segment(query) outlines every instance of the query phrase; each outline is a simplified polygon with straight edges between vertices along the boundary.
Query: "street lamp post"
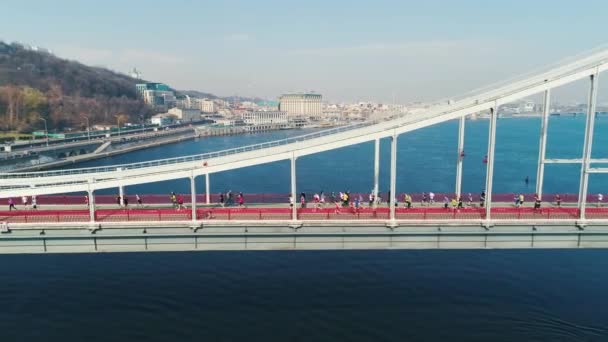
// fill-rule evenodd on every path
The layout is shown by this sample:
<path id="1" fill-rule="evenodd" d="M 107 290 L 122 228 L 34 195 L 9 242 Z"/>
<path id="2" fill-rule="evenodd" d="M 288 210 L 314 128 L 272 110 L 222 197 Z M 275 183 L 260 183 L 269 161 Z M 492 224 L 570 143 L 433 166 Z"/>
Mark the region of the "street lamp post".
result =
<path id="1" fill-rule="evenodd" d="M 85 115 L 80 115 L 86 120 L 87 124 L 87 137 L 89 141 L 91 140 L 90 133 L 90 129 L 89 118 Z"/>
<path id="2" fill-rule="evenodd" d="M 49 145 L 48 128 L 47 124 L 47 120 L 44 118 L 40 117 L 39 119 L 43 121 L 44 121 L 45 131 L 46 146 L 48 147 Z"/>
<path id="3" fill-rule="evenodd" d="M 117 120 L 118 133 L 118 137 L 120 137 L 120 132 L 121 134 L 120 127 L 120 120 L 121 116 L 119 115 L 115 115 L 115 116 Z"/>

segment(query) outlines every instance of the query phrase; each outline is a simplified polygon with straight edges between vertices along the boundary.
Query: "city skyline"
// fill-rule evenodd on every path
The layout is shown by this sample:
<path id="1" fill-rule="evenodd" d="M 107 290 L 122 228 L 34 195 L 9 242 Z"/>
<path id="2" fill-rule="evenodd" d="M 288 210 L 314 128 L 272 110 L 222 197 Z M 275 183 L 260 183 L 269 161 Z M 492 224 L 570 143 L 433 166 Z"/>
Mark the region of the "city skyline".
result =
<path id="1" fill-rule="evenodd" d="M 379 1 L 372 7 L 362 2 L 333 2 L 329 4 L 319 1 L 291 4 L 275 1 L 250 3 L 235 1 L 219 3 L 173 2 L 169 11 L 165 5 L 154 6 L 155 1 L 122 3 L 112 0 L 92 10 L 92 6 L 76 1 L 60 1 L 64 6 L 38 1 L 13 2 L 0 21 L 1 39 L 45 47 L 54 51 L 58 56 L 127 73 L 133 66 L 142 71 L 144 79 L 166 83 L 177 89 L 190 89 L 213 93 L 220 96 L 241 95 L 275 99 L 283 93 L 313 91 L 321 94 L 329 101 L 366 101 L 406 103 L 413 101 L 430 101 L 457 95 L 506 78 L 511 75 L 527 72 L 602 44 L 602 14 L 608 10 L 608 4 L 598 1 L 585 1 L 575 4 L 564 1 L 511 2 L 484 7 L 484 3 L 470 0 L 455 4 L 430 1 L 426 3 Z M 586 88 L 574 85 L 555 91 L 559 102 L 585 101 Z M 600 101 L 606 101 L 608 96 L 600 89 Z"/>

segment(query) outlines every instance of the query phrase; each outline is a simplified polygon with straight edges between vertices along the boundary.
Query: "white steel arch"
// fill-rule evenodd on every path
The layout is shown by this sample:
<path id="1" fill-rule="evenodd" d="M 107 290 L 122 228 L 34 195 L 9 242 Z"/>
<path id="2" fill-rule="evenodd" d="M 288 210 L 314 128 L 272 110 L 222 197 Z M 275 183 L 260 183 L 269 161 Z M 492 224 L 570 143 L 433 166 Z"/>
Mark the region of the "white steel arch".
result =
<path id="1" fill-rule="evenodd" d="M 434 106 L 418 114 L 403 116 L 386 122 L 352 125 L 291 138 L 227 150 L 185 157 L 174 158 L 138 163 L 89 168 L 19 173 L 0 173 L 0 198 L 88 191 L 183 178 L 189 178 L 239 168 L 295 158 L 387 137 L 396 137 L 400 134 L 490 109 L 495 112 L 500 105 L 598 74 L 608 69 L 608 49 L 604 49 L 555 66 L 546 71 L 473 93 L 469 94 L 464 97 Z"/>

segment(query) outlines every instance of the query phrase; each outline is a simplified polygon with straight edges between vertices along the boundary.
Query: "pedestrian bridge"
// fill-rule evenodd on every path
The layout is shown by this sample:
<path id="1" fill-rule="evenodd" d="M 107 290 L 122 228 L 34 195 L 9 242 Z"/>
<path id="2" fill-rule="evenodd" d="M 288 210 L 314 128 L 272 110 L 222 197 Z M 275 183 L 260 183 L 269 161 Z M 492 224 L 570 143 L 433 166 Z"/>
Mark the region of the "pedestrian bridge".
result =
<path id="1" fill-rule="evenodd" d="M 30 215 L 28 223 L 9 215 L 2 225 L 1 243 L 9 245 L 8 250 L 25 251 L 35 233 L 34 251 L 38 251 L 40 241 L 44 242 L 42 251 L 49 251 L 52 243 L 61 246 L 72 246 L 72 242 L 83 243 L 83 249 L 89 252 L 92 240 L 97 251 L 102 235 L 117 246 L 129 246 L 127 250 L 139 249 L 125 242 L 133 239 L 144 243 L 145 249 L 167 237 L 173 246 L 176 239 L 184 238 L 187 246 L 203 243 L 196 234 L 215 234 L 230 241 L 233 233 L 238 248 L 252 248 L 251 242 L 255 231 L 258 245 L 274 248 L 311 248 L 336 244 L 323 244 L 319 239 L 337 239 L 345 248 L 378 247 L 397 248 L 410 245 L 398 242 L 400 234 L 420 234 L 419 227 L 427 227 L 424 236 L 437 240 L 437 247 L 479 247 L 479 238 L 484 240 L 482 247 L 493 247 L 493 238 L 507 235 L 522 238 L 529 246 L 552 246 L 549 242 L 543 245 L 538 238 L 548 233 L 552 238 L 559 235 L 569 242 L 562 246 L 588 247 L 603 246 L 605 220 L 601 211 L 597 214 L 587 206 L 589 173 L 608 173 L 608 168 L 596 167 L 608 160 L 591 158 L 599 74 L 608 69 L 608 49 L 597 49 L 529 74 L 435 104 L 420 113 L 402 116 L 386 121 L 357 124 L 281 140 L 198 155 L 111 166 L 50 171 L 0 174 L 0 199 L 72 193 L 86 193 L 91 203 L 84 212 L 64 213 L 79 218 L 73 222 L 53 222 L 48 213 Z M 271 214 L 282 217 L 275 220 L 261 211 L 251 213 L 246 210 L 240 218 L 227 220 L 215 220 L 223 211 L 208 212 L 201 208 L 195 190 L 196 177 L 205 176 L 207 193 L 204 203 L 209 203 L 210 175 L 224 171 L 283 160 L 291 161 L 291 196 L 296 199 L 296 162 L 299 157 L 370 141 L 375 141 L 374 175 L 370 175 L 377 196 L 379 171 L 379 141 L 383 138 L 391 138 L 390 171 L 390 194 L 397 194 L 396 182 L 397 140 L 400 134 L 450 120 L 460 120 L 458 149 L 454 151 L 456 174 L 455 196 L 460 198 L 465 130 L 465 116 L 488 111 L 490 118 L 487 159 L 486 188 L 483 208 L 451 213 L 451 218 L 437 217 L 420 220 L 420 213 L 416 211 L 405 212 L 397 208 L 393 200 L 387 209 L 373 208 L 357 213 L 357 217 L 343 215 L 338 219 L 326 219 L 328 213 L 311 213 L 294 207 Z M 537 177 L 536 192 L 542 199 L 544 166 L 549 163 L 568 163 L 581 165 L 580 189 L 574 209 L 539 211 L 530 215 L 522 210 L 519 219 L 504 218 L 492 198 L 494 155 L 498 108 L 502 105 L 539 93 L 544 95 Z M 145 219 L 132 223 L 130 211 L 115 223 L 100 219 L 104 212 L 96 206 L 96 190 L 116 188 L 123 197 L 125 186 L 170 180 L 190 178 L 191 186 L 189 214 L 173 220 L 162 220 L 163 215 L 142 214 Z M 551 89 L 583 79 L 589 80 L 589 98 L 582 156 L 576 159 L 546 159 L 545 153 Z M 448 236 L 457 240 L 465 236 L 475 236 L 475 244 L 447 244 Z M 383 241 L 377 245 L 360 245 L 362 239 Z M 274 241 L 275 237 L 285 239 L 275 244 L 263 244 L 266 238 Z M 186 235 L 177 234 L 170 228 L 190 230 Z M 22 248 L 10 249 L 18 245 L 18 241 L 26 241 Z M 316 239 L 313 244 L 305 244 L 308 237 Z M 525 246 L 517 243 L 504 246 Z M 436 215 L 427 210 L 424 215 Z M 456 231 L 454 236 L 445 231 Z M 311 235 L 302 239 L 304 232 Z M 310 221 L 307 215 L 316 215 Z M 359 242 L 350 244 L 351 238 Z"/>

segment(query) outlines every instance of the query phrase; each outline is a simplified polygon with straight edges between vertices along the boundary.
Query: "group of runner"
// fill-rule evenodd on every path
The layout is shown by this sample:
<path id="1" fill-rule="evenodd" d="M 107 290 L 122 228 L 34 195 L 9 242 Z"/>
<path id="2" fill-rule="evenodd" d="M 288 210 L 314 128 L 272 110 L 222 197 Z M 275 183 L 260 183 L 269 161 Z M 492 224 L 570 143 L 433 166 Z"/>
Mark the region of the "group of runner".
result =
<path id="1" fill-rule="evenodd" d="M 38 209 L 37 203 L 37 199 L 36 195 L 32 195 L 34 196 L 31 196 L 31 202 L 29 197 L 27 196 L 22 196 L 21 199 L 23 207 L 24 210 L 34 209 L 34 210 Z M 9 198 L 8 201 L 9 211 L 16 210 L 18 210 L 15 201 L 11 198 Z"/>
<path id="2" fill-rule="evenodd" d="M 122 195 L 117 195 L 115 199 L 116 199 L 116 204 L 117 204 L 119 208 L 128 209 L 129 207 L 129 199 L 126 195 L 120 196 Z M 142 198 L 137 194 L 135 196 L 136 204 L 138 208 L 142 208 L 144 207 Z M 88 195 L 85 195 L 85 203 L 88 208 L 90 204 L 89 200 Z"/>
<path id="3" fill-rule="evenodd" d="M 327 203 L 333 203 L 336 209 L 351 207 L 355 209 L 362 208 L 364 200 L 362 194 L 352 194 L 348 191 L 336 193 L 332 192 L 328 199 L 323 191 L 312 195 L 312 201 L 315 208 L 325 208 Z M 225 193 L 219 193 L 219 203 L 221 207 L 228 207 L 236 204 L 240 207 L 245 207 L 244 193 L 240 192 L 236 195 L 236 202 L 233 192 L 230 190 Z M 443 200 L 443 207 L 447 209 L 451 207 L 454 209 L 461 209 L 465 207 L 465 203 L 462 196 L 453 196 L 451 199 L 444 195 Z M 169 196 L 172 207 L 177 210 L 186 209 L 184 202 L 184 196 L 171 192 Z M 25 210 L 32 209 L 38 209 L 37 199 L 36 194 L 30 197 L 26 196 L 21 196 L 21 204 Z M 436 195 L 432 192 L 427 193 L 423 192 L 420 199 L 420 206 L 431 206 L 436 203 L 435 199 Z M 377 197 L 372 190 L 368 197 L 368 204 L 370 208 L 379 205 L 383 204 L 383 198 L 379 192 Z M 121 208 L 129 208 L 129 198 L 125 195 L 116 195 L 116 204 Z M 400 196 L 405 208 L 412 208 L 413 204 L 412 195 L 405 193 Z M 513 197 L 514 206 L 518 208 L 522 207 L 525 202 L 525 197 L 522 193 Z M 300 207 L 307 208 L 307 200 L 306 193 L 302 192 L 299 197 Z M 8 198 L 8 211 L 18 210 L 14 198 Z M 484 207 L 486 199 L 486 194 L 483 190 L 479 196 L 479 207 Z M 535 194 L 534 197 L 534 208 L 538 210 L 541 206 L 541 198 Z M 138 208 L 144 208 L 143 199 L 136 193 L 135 198 Z M 474 202 L 472 193 L 468 193 L 467 198 L 466 205 L 472 207 Z M 554 202 L 557 207 L 561 207 L 562 199 L 560 195 L 556 194 L 554 198 Z M 604 199 L 603 194 L 599 193 L 596 197 L 597 201 L 597 206 L 601 207 Z M 290 194 L 289 199 L 290 208 L 295 205 L 295 200 Z M 85 194 L 84 201 L 87 207 L 90 205 L 89 198 Z M 386 203 L 390 206 L 391 195 L 389 191 Z M 395 201 L 395 206 L 399 206 L 398 196 L 392 199 Z"/>
<path id="4" fill-rule="evenodd" d="M 220 192 L 219 197 L 219 203 L 221 207 L 229 207 L 234 205 L 235 203 L 234 195 L 232 191 L 228 190 L 225 194 Z M 245 204 L 244 196 L 242 192 L 239 192 L 236 196 L 236 203 L 237 203 L 239 207 L 246 207 Z"/>

